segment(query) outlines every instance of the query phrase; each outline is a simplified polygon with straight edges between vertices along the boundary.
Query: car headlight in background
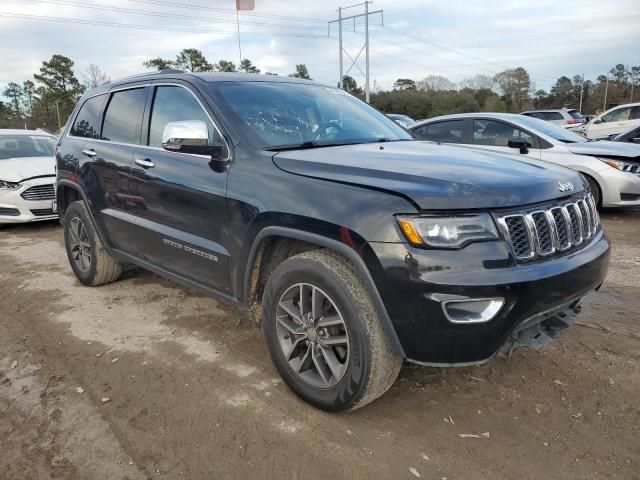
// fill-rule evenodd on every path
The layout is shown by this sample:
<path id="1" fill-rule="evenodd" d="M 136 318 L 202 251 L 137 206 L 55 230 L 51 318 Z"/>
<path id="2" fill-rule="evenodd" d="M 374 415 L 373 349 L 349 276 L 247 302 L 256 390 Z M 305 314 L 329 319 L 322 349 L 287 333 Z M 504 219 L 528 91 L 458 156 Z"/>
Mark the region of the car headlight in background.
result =
<path id="1" fill-rule="evenodd" d="M 21 184 L 20 183 L 4 181 L 5 180 L 0 180 L 0 190 L 12 190 L 20 188 Z"/>
<path id="2" fill-rule="evenodd" d="M 458 248 L 469 242 L 475 241 L 494 240 L 499 238 L 495 225 L 490 215 L 486 214 L 452 216 L 405 216 L 397 217 L 400 227 L 408 241 L 415 246 L 427 246 L 443 248 Z"/>
<path id="3" fill-rule="evenodd" d="M 636 171 L 640 171 L 640 168 L 638 164 L 623 161 L 619 160 L 599 157 L 596 157 L 601 161 L 618 170 L 626 172 L 631 172 L 635 173 Z"/>

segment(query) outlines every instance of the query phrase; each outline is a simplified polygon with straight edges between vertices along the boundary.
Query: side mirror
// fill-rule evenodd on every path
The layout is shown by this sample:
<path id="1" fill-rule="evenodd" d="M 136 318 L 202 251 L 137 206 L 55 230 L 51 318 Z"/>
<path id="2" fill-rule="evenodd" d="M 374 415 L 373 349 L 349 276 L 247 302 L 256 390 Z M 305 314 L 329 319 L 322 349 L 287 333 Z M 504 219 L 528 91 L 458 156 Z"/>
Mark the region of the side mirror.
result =
<path id="1" fill-rule="evenodd" d="M 603 120 L 601 119 L 594 119 L 593 122 L 594 124 L 598 124 L 603 123 Z"/>
<path id="2" fill-rule="evenodd" d="M 203 121 L 193 121 L 185 121 L 171 122 L 166 124 L 163 131 L 162 141 L 162 145 L 165 150 L 181 153 L 204 155 L 211 156 L 213 160 L 223 156 L 225 148 L 223 144 L 209 144 L 207 126 Z"/>
<path id="3" fill-rule="evenodd" d="M 531 146 L 527 141 L 521 138 L 514 138 L 508 141 L 508 147 L 516 149 L 519 149 L 520 153 L 523 154 L 527 154 L 529 150 L 528 150 Z"/>

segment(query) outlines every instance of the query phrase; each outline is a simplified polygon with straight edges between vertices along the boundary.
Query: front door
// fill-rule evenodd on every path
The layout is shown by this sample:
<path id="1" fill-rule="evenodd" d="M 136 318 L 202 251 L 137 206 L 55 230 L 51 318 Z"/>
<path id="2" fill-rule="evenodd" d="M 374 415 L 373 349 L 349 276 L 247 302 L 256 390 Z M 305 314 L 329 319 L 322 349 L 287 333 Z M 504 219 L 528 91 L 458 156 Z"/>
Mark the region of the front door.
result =
<path id="1" fill-rule="evenodd" d="M 165 151 L 162 147 L 162 136 L 165 125 L 170 122 L 200 120 L 209 126 L 209 142 L 214 143 L 224 143 L 222 136 L 195 93 L 181 85 L 159 85 L 154 88 L 153 99 L 146 115 L 146 145 L 139 148 L 134 153 L 133 168 L 136 181 L 136 193 L 142 199 L 136 208 L 139 247 L 138 254 L 140 258 L 156 267 L 207 287 L 222 291 L 229 291 L 229 254 L 225 247 L 227 230 L 226 189 L 227 167 L 204 156 Z"/>
<path id="2" fill-rule="evenodd" d="M 472 139 L 474 147 L 504 153 L 519 154 L 536 159 L 540 159 L 540 155 L 539 140 L 535 137 L 527 132 L 511 124 L 495 120 L 487 119 L 473 119 L 473 137 Z M 528 142 L 530 146 L 526 154 L 521 154 L 519 150 L 508 146 L 508 142 L 513 139 L 522 139 Z"/>

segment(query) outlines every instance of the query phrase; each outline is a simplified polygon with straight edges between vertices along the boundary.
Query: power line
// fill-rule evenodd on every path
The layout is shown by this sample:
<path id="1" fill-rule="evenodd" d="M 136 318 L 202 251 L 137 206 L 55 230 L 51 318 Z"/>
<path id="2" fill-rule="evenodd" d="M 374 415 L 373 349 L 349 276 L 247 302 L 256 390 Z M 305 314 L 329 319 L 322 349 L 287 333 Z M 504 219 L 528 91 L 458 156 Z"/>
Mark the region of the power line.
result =
<path id="1" fill-rule="evenodd" d="M 473 59 L 485 64 L 497 66 L 502 69 L 509 69 L 513 67 L 483 59 L 474 55 L 468 54 L 465 52 L 441 45 L 427 40 L 393 28 L 386 25 L 383 28 L 412 39 L 416 41 L 424 43 L 443 50 L 449 51 L 458 55 Z M 557 77 L 550 75 L 532 72 L 528 73 L 533 73 L 537 77 L 557 78 Z"/>
<path id="2" fill-rule="evenodd" d="M 86 4 L 78 2 L 65 0 L 28 0 L 26 1 L 57 5 L 66 5 L 89 9 L 129 13 L 148 16 L 152 16 L 168 18 L 180 18 L 203 22 L 209 22 L 213 21 L 223 23 L 236 24 L 235 20 L 208 17 L 169 13 L 157 12 L 151 11 L 109 6 L 102 4 Z M 280 28 L 302 29 L 315 30 L 320 30 L 324 31 L 324 28 L 319 26 L 280 24 L 259 22 L 244 21 L 239 23 L 248 25 L 265 26 Z"/>
<path id="3" fill-rule="evenodd" d="M 219 35 L 225 34 L 234 36 L 239 34 L 235 31 L 206 29 L 183 28 L 121 23 L 82 19 L 63 17 L 30 15 L 26 14 L 4 13 L 0 13 L 0 17 L 44 21 L 70 23 L 121 28 L 126 28 L 146 30 L 170 31 Z M 240 34 L 244 36 L 269 36 L 300 37 L 327 39 L 326 35 L 316 35 L 297 33 L 267 32 L 249 32 Z"/>
<path id="4" fill-rule="evenodd" d="M 236 15 L 236 9 L 223 9 L 193 4 L 172 2 L 163 0 L 129 0 L 127 1 L 142 3 L 153 4 L 172 7 L 186 8 L 193 10 L 205 10 Z M 316 18 L 291 16 L 272 14 L 264 14 L 252 12 L 243 12 L 243 15 L 270 18 L 274 18 L 294 20 L 319 23 L 326 23 L 325 21 Z"/>

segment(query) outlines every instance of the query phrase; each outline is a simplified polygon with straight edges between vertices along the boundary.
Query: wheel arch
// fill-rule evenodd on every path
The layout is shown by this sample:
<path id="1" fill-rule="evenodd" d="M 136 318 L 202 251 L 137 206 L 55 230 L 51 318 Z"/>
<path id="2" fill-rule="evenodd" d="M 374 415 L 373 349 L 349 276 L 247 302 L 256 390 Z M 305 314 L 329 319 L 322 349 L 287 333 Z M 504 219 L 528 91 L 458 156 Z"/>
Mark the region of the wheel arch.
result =
<path id="1" fill-rule="evenodd" d="M 266 282 L 263 259 L 266 249 L 273 242 L 286 242 L 285 251 L 288 247 L 290 252 L 299 253 L 303 251 L 318 248 L 326 248 L 341 254 L 354 266 L 371 295 L 376 310 L 382 322 L 385 331 L 394 350 L 404 358 L 405 354 L 378 288 L 365 262 L 359 253 L 350 246 L 337 240 L 306 231 L 278 226 L 267 226 L 258 232 L 253 241 L 244 269 L 242 295 L 243 300 L 249 308 L 253 318 L 260 318 L 260 305 L 261 293 L 259 285 L 261 277 Z M 276 253 L 276 264 L 292 255 L 284 255 Z"/>

